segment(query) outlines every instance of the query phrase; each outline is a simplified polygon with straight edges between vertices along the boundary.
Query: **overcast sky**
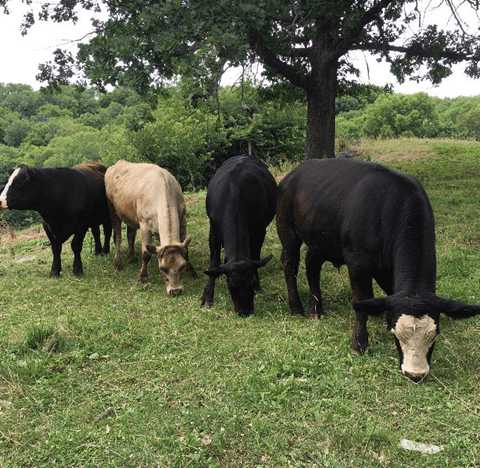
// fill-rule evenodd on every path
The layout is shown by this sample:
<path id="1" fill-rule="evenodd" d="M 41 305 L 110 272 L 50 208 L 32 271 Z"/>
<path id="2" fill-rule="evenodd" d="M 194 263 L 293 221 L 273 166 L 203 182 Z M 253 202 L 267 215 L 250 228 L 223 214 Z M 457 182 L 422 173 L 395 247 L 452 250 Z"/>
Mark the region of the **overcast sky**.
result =
<path id="1" fill-rule="evenodd" d="M 0 9 L 0 83 L 18 83 L 27 84 L 36 90 L 42 85 L 35 80 L 39 64 L 52 60 L 54 50 L 59 47 L 76 51 L 76 45 L 70 42 L 84 37 L 90 30 L 90 12 L 83 12 L 77 26 L 69 23 L 37 22 L 25 37 L 20 34 L 20 27 L 24 11 L 28 8 L 17 0 L 9 2 L 10 15 L 6 15 Z M 354 58 L 362 70 L 361 82 L 383 86 L 388 83 L 393 84 L 395 92 L 409 94 L 423 91 L 433 96 L 444 97 L 471 96 L 480 94 L 480 80 L 474 80 L 467 77 L 463 72 L 465 65 L 460 65 L 455 68 L 452 76 L 444 80 L 440 86 L 435 87 L 426 82 L 419 84 L 408 82 L 402 85 L 397 85 L 394 77 L 390 74 L 387 64 L 379 64 L 373 59 L 368 60 L 363 54 L 357 53 Z M 478 25 L 478 18 L 474 20 Z"/>

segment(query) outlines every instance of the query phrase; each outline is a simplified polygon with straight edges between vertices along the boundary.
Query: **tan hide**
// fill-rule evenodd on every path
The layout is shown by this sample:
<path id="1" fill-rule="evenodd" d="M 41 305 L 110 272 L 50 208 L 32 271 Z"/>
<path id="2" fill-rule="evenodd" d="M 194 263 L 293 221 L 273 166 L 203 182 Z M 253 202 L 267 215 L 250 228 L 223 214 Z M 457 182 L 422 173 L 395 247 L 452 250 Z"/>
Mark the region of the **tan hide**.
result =
<path id="1" fill-rule="evenodd" d="M 152 254 L 156 255 L 161 273 L 165 280 L 167 292 L 171 295 L 180 295 L 184 289 L 181 274 L 185 267 L 194 277 L 194 271 L 188 260 L 188 246 L 192 237 L 186 235 L 186 208 L 181 188 L 177 180 L 166 170 L 154 164 L 140 163 L 132 163 L 121 160 L 107 169 L 105 177 L 106 191 L 111 210 L 115 242 L 115 263 L 117 270 L 122 268 L 120 256 L 121 232 L 121 222 L 127 223 L 127 234 L 129 242 L 129 252 L 128 257 L 132 262 L 135 258 L 134 243 L 136 229 L 140 229 L 142 248 L 142 267 L 139 280 L 143 282 L 147 281 L 148 275 L 147 266 Z M 160 247 L 152 246 L 152 236 L 160 240 Z"/>

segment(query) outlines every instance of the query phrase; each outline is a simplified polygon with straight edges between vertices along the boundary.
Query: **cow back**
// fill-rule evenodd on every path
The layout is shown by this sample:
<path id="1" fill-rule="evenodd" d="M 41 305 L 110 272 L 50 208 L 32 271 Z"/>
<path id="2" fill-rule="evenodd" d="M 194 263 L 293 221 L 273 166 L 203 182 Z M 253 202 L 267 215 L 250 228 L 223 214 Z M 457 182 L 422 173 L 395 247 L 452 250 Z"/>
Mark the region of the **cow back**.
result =
<path id="1" fill-rule="evenodd" d="M 403 264 L 405 275 L 415 281 L 419 279 L 428 290 L 434 290 L 435 274 L 434 220 L 430 202 L 420 183 L 414 178 L 397 172 L 375 163 L 348 159 L 321 160 L 311 159 L 301 164 L 283 179 L 279 186 L 279 194 L 277 210 L 277 223 L 295 227 L 301 238 L 309 247 L 313 247 L 320 257 L 337 265 L 345 264 L 347 255 L 370 256 L 374 271 L 395 270 L 399 275 Z"/>
<path id="2" fill-rule="evenodd" d="M 180 185 L 173 175 L 166 170 L 154 164 L 142 163 L 131 163 L 120 159 L 115 165 L 108 168 L 105 178 L 107 197 L 114 207 L 119 218 L 128 225 L 137 229 L 144 223 L 154 234 L 159 236 L 162 244 L 173 236 L 174 241 L 179 242 L 179 232 L 181 220 L 186 216 L 186 208 Z M 161 231 L 165 231 L 163 237 Z"/>
<path id="3" fill-rule="evenodd" d="M 277 185 L 271 173 L 263 162 L 254 158 L 245 156 L 229 158 L 218 170 L 208 185 L 206 204 L 207 213 L 212 223 L 216 224 L 219 228 L 223 225 L 246 227 L 250 230 L 265 229 L 275 217 Z"/>

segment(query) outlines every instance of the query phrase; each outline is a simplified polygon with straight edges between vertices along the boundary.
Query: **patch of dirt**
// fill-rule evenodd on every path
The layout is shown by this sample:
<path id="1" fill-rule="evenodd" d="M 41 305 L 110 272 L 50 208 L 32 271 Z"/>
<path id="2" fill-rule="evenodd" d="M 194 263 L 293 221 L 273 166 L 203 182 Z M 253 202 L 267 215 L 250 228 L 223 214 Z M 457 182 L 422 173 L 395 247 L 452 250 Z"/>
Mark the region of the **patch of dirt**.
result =
<path id="1" fill-rule="evenodd" d="M 480 248 L 480 239 L 475 239 L 477 240 L 472 240 L 467 242 L 466 244 L 470 247 L 475 248 Z"/>
<path id="2" fill-rule="evenodd" d="M 1 237 L 0 242 L 0 246 L 4 246 L 13 245 L 18 243 L 27 241 L 34 240 L 46 237 L 45 231 L 36 230 L 18 235 L 13 232 L 6 232 L 0 233 Z"/>

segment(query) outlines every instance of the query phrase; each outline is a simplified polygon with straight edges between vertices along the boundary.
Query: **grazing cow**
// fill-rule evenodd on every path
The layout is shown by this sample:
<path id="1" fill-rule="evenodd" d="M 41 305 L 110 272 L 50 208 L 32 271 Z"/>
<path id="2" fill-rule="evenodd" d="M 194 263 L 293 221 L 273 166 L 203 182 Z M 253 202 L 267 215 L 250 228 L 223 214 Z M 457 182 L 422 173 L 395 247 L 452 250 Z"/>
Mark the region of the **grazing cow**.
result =
<path id="1" fill-rule="evenodd" d="M 219 169 L 209 183 L 206 201 L 206 208 L 210 223 L 209 243 L 210 249 L 210 268 L 204 272 L 210 277 L 200 302 L 200 306 L 211 307 L 213 303 L 215 280 L 220 274 L 226 274 L 228 287 L 238 316 L 247 316 L 253 313 L 255 291 L 260 289 L 258 269 L 268 263 L 272 255 L 261 260 L 260 255 L 267 228 L 275 215 L 277 184 L 264 163 L 251 157 L 241 156 L 228 159 Z M 222 245 L 225 250 L 225 265 L 221 266 L 220 252 Z"/>
<path id="2" fill-rule="evenodd" d="M 62 244 L 73 234 L 71 246 L 74 253 L 73 274 L 77 276 L 84 274 L 81 258 L 81 252 L 86 231 L 91 228 L 95 242 L 95 254 L 108 253 L 111 234 L 111 224 L 108 205 L 105 193 L 104 177 L 107 167 L 98 162 L 92 161 L 70 168 L 34 168 L 22 164 L 13 172 L 0 196 L 0 207 L 4 209 L 33 210 L 38 212 L 42 217 L 44 229 L 50 241 L 53 255 L 53 261 L 50 273 L 51 277 L 59 276 L 61 271 L 61 256 Z M 102 223 L 104 228 L 105 242 L 101 245 L 99 227 Z"/>
<path id="3" fill-rule="evenodd" d="M 435 295 L 436 267 L 434 219 L 430 203 L 424 190 L 417 180 L 374 163 L 348 159 L 321 160 L 313 159 L 304 162 L 286 176 L 279 185 L 276 219 L 277 229 L 283 248 L 281 257 L 288 290 L 289 306 L 294 314 L 305 315 L 297 290 L 297 278 L 300 245 L 304 242 L 308 248 L 305 261 L 310 293 L 310 315 L 318 317 L 323 311 L 319 281 L 322 264 L 327 260 L 337 266 L 347 264 L 352 291 L 355 319 L 351 347 L 356 353 L 368 350 L 367 316 L 386 312 L 387 325 L 394 335 L 399 354 L 402 373 L 417 382 L 427 375 L 442 312 L 453 318 L 466 318 L 480 313 L 480 307 L 441 298 Z M 372 278 L 386 292 L 387 297 L 373 299 Z"/>
<path id="4" fill-rule="evenodd" d="M 115 248 L 115 266 L 117 270 L 123 269 L 120 256 L 121 234 L 121 222 L 126 223 L 129 248 L 128 258 L 131 262 L 136 260 L 134 243 L 137 229 L 140 229 L 142 249 L 142 266 L 139 279 L 142 283 L 148 280 L 148 264 L 152 256 L 156 254 L 161 274 L 165 280 L 167 293 L 175 297 L 183 293 L 183 284 L 181 276 L 184 269 L 189 277 L 197 277 L 188 257 L 188 247 L 192 238 L 186 235 L 186 206 L 179 183 L 168 171 L 154 164 L 140 163 L 132 163 L 121 160 L 108 169 L 105 177 L 106 191 L 111 211 Z M 158 237 L 160 243 L 159 247 L 152 245 L 152 236 Z"/>

